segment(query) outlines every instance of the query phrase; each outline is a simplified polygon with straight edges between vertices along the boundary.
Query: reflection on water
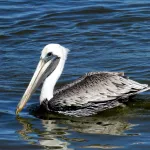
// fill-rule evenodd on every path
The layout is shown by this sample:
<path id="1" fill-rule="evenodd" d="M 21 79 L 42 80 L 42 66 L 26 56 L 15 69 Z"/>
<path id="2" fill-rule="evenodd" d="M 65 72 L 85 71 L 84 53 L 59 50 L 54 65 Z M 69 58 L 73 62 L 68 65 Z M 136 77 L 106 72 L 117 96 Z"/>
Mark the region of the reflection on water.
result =
<path id="1" fill-rule="evenodd" d="M 60 116 L 52 114 L 50 119 L 48 120 L 39 120 L 31 118 L 29 119 L 18 117 L 17 119 L 22 126 L 22 129 L 18 131 L 19 135 L 25 140 L 26 140 L 32 144 L 37 144 L 37 143 L 47 148 L 60 149 L 64 150 L 73 149 L 72 146 L 73 143 L 78 143 L 79 147 L 86 148 L 105 148 L 103 149 L 119 148 L 123 146 L 111 145 L 108 143 L 104 145 L 103 145 L 98 142 L 102 141 L 100 136 L 99 139 L 96 144 L 89 144 L 88 139 L 89 135 L 103 135 L 122 136 L 126 136 L 125 131 L 131 129 L 133 125 L 124 120 L 121 116 L 115 118 L 111 116 L 112 117 L 103 117 L 97 116 L 81 118 L 68 118 L 64 116 Z M 73 136 L 76 135 L 75 137 Z"/>
<path id="2" fill-rule="evenodd" d="M 62 127 L 61 128 L 54 122 L 56 121 L 50 120 L 41 120 L 43 126 L 45 130 L 45 133 L 43 135 L 43 139 L 39 141 L 40 145 L 51 147 L 59 149 L 64 149 L 62 150 L 69 149 L 66 147 L 69 147 L 67 146 L 71 144 L 67 141 L 63 141 L 61 138 L 67 134 L 67 129 Z"/>
<path id="3" fill-rule="evenodd" d="M 63 149 L 63 150 L 67 149 L 68 144 L 69 144 L 68 142 L 64 142 L 61 140 L 59 140 L 59 135 L 60 137 L 62 133 L 63 134 L 64 133 L 58 130 L 57 132 L 57 127 L 56 123 L 52 120 L 49 120 L 48 122 L 44 120 L 41 120 L 41 122 L 38 122 L 41 127 L 42 125 L 43 130 L 42 131 L 40 126 L 40 128 L 36 127 L 34 127 L 32 123 L 33 119 L 29 119 L 18 117 L 17 119 L 22 126 L 22 129 L 18 131 L 18 132 L 23 139 L 28 141 L 31 144 L 39 144 L 45 147 L 50 147 L 56 149 Z"/>

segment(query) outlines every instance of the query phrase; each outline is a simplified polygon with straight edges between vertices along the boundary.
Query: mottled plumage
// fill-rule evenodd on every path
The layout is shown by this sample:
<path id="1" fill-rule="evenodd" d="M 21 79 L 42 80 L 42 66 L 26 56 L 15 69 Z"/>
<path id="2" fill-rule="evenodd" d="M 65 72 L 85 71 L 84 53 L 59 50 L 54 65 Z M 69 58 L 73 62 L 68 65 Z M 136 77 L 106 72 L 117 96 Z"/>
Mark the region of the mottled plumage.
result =
<path id="1" fill-rule="evenodd" d="M 125 77 L 123 73 L 107 72 L 92 72 L 86 74 L 72 83 L 66 85 L 60 89 L 55 91 L 54 96 L 48 103 L 48 108 L 52 111 L 56 111 L 63 114 L 69 115 L 82 116 L 86 116 L 97 113 L 97 112 L 101 111 L 121 105 L 120 101 L 121 102 L 128 99 L 131 96 L 135 95 L 140 92 L 148 90 L 148 85 L 146 84 L 141 84 Z"/>

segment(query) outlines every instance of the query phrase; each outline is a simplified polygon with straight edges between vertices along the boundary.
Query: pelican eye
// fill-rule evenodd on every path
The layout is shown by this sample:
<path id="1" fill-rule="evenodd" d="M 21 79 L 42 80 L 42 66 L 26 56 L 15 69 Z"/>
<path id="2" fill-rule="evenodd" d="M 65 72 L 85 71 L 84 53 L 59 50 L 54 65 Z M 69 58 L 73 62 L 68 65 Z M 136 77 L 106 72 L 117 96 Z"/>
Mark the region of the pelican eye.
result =
<path id="1" fill-rule="evenodd" d="M 50 52 L 46 55 L 49 57 L 52 56 L 52 52 Z"/>

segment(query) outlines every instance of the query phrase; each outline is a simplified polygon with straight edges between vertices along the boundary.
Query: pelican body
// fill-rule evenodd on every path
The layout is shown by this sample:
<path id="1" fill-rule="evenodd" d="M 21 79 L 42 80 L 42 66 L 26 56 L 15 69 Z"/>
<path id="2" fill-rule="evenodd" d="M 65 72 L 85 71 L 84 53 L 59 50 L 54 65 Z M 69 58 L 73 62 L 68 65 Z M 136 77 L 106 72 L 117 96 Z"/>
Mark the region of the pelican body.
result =
<path id="1" fill-rule="evenodd" d="M 40 104 L 46 111 L 51 112 L 56 112 L 62 114 L 73 116 L 87 116 L 92 115 L 104 110 L 108 109 L 113 108 L 122 104 L 122 102 L 127 101 L 131 97 L 139 93 L 150 89 L 147 84 L 141 84 L 128 78 L 126 78 L 122 72 L 91 72 L 86 74 L 73 82 L 62 87 L 62 88 L 55 91 L 54 90 L 55 85 L 61 74 L 63 70 L 67 56 L 69 50 L 66 48 L 58 44 L 50 44 L 45 46 L 41 54 L 40 60 L 38 64 L 34 74 L 24 94 L 18 105 L 16 111 L 16 115 L 22 110 L 26 103 L 30 98 L 37 88 L 43 83 L 40 98 Z"/>

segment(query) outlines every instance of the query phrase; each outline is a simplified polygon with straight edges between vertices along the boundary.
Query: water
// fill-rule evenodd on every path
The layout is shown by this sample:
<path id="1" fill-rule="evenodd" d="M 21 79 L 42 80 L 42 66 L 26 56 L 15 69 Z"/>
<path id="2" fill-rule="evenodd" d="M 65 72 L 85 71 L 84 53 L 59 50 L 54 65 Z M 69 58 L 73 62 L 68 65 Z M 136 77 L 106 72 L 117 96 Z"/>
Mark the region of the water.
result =
<path id="1" fill-rule="evenodd" d="M 47 120 L 37 118 L 30 114 L 27 107 L 23 110 L 20 116 L 16 117 L 15 110 L 17 104 L 24 92 L 30 80 L 39 59 L 40 53 L 42 49 L 46 44 L 53 43 L 59 43 L 71 50 L 69 54 L 63 74 L 58 82 L 58 86 L 64 84 L 73 80 L 87 72 L 94 71 L 123 71 L 131 78 L 140 82 L 150 84 L 150 66 L 149 62 L 150 58 L 150 3 L 148 0 L 128 0 L 124 1 L 114 0 L 102 0 L 62 1 L 51 0 L 51 1 L 12 0 L 6 1 L 1 0 L 0 3 L 0 91 L 0 149 L 23 149 L 27 150 L 40 149 L 64 149 L 62 150 L 83 149 L 150 149 L 150 92 L 146 92 L 136 97 L 134 101 L 129 103 L 127 107 L 110 110 L 91 117 L 79 118 L 68 117 L 51 114 Z M 28 106 L 38 102 L 40 91 L 39 89 L 28 102 Z"/>

